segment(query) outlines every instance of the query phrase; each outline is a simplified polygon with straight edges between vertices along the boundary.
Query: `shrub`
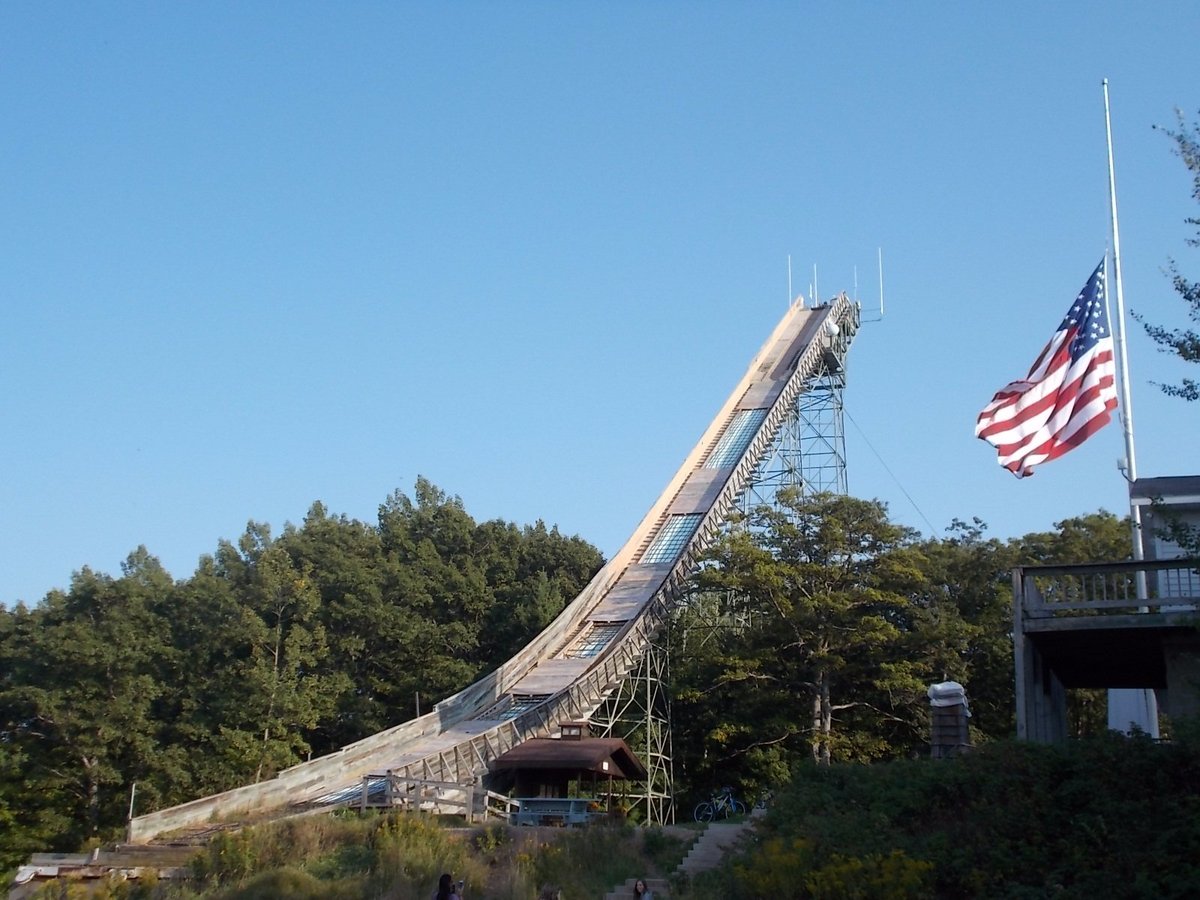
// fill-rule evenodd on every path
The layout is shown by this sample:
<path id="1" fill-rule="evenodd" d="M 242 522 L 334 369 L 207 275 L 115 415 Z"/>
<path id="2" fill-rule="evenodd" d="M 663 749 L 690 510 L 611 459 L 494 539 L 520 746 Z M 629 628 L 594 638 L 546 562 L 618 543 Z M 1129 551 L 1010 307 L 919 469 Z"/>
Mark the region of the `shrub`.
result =
<path id="1" fill-rule="evenodd" d="M 653 868 L 662 872 L 671 872 L 680 864 L 690 843 L 668 834 L 660 827 L 651 826 L 642 829 L 642 852 Z"/>
<path id="2" fill-rule="evenodd" d="M 223 883 L 242 880 L 255 871 L 258 863 L 258 853 L 250 830 L 231 833 L 221 832 L 214 836 L 203 852 L 193 857 L 190 864 L 193 877 L 199 881 Z"/>
<path id="3" fill-rule="evenodd" d="M 449 832 L 422 814 L 395 813 L 382 818 L 374 830 L 369 840 L 375 858 L 371 882 L 386 896 L 403 897 L 428 897 L 443 872 L 451 872 L 466 882 L 468 895 L 478 895 L 486 879 L 486 867 L 473 857 L 466 843 L 451 836 Z"/>
<path id="4" fill-rule="evenodd" d="M 806 876 L 804 883 L 808 896 L 818 900 L 855 900 L 869 897 L 878 900 L 912 900 L 929 896 L 933 866 L 929 863 L 908 858 L 903 851 L 896 850 L 885 856 L 875 854 L 864 857 L 847 857 L 835 854 L 829 863 L 815 869 Z"/>
<path id="5" fill-rule="evenodd" d="M 340 888 L 296 867 L 285 867 L 261 873 L 248 880 L 245 884 L 221 895 L 219 900 L 279 900 L 284 897 L 290 900 L 354 900 L 362 895 L 346 886 Z"/>

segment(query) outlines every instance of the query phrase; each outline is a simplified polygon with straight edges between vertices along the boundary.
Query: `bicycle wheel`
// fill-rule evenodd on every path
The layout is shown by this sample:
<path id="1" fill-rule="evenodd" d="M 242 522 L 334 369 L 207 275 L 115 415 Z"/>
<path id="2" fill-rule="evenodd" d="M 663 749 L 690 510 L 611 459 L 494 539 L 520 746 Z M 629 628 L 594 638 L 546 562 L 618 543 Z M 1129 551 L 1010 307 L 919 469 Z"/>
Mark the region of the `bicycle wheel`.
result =
<path id="1" fill-rule="evenodd" d="M 730 814 L 734 816 L 742 816 L 746 814 L 747 810 L 745 804 L 738 800 L 730 797 Z"/>
<path id="2" fill-rule="evenodd" d="M 694 819 L 698 822 L 709 822 L 713 819 L 714 813 L 713 803 L 706 801 L 697 805 L 694 812 Z"/>

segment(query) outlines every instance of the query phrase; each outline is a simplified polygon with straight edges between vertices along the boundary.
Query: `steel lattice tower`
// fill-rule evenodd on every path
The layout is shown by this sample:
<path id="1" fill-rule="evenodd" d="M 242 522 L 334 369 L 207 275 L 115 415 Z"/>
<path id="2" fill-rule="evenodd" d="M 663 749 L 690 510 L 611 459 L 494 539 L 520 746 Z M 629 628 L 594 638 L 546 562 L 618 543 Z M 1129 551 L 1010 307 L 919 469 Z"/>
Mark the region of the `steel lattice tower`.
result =
<path id="1" fill-rule="evenodd" d="M 799 393 L 737 503 L 737 511 L 744 515 L 759 506 L 776 507 L 779 491 L 793 487 L 804 494 L 848 492 L 844 424 L 845 354 L 849 339 L 839 352 L 825 353 L 821 368 L 810 377 L 805 390 Z M 591 720 L 604 736 L 622 735 L 643 758 L 649 772 L 645 790 L 626 795 L 634 807 L 641 806 L 648 824 L 671 824 L 674 820 L 669 659 L 671 632 L 680 618 L 674 614 L 644 655 L 639 666 Z M 702 628 L 746 627 L 733 597 L 709 605 L 714 616 Z"/>
<path id="2" fill-rule="evenodd" d="M 848 490 L 846 464 L 843 394 L 845 386 L 845 370 L 840 359 L 829 356 L 823 370 L 813 378 L 807 390 L 799 394 L 769 450 L 740 499 L 739 506 L 744 514 L 759 505 L 775 506 L 778 492 L 785 488 L 796 488 L 805 494 L 828 492 L 845 494 Z"/>

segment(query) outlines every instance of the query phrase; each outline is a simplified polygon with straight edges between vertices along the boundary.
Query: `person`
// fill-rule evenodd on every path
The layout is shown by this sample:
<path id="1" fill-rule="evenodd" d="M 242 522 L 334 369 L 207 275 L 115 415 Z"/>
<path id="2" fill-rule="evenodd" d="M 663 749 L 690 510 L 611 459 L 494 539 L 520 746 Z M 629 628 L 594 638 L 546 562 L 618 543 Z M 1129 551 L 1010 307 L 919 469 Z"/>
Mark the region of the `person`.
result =
<path id="1" fill-rule="evenodd" d="M 645 880 L 639 879 L 634 884 L 633 894 L 636 900 L 653 900 L 653 893 L 646 885 Z"/>
<path id="2" fill-rule="evenodd" d="M 462 886 L 462 882 L 455 884 L 451 873 L 445 873 L 440 876 L 438 887 L 433 900 L 462 900 L 461 894 Z"/>
<path id="3" fill-rule="evenodd" d="M 557 887 L 550 885 L 544 885 L 539 894 L 538 900 L 562 900 L 562 896 L 561 891 Z"/>

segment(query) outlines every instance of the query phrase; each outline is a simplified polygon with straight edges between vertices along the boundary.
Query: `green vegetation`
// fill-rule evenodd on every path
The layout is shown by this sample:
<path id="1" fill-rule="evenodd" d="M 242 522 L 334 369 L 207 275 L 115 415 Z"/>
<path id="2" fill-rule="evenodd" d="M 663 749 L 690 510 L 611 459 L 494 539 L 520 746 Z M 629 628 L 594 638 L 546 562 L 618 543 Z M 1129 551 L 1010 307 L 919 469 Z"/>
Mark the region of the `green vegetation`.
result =
<path id="1" fill-rule="evenodd" d="M 949 761 L 903 760 L 865 765 L 800 766 L 791 785 L 777 795 L 755 845 L 723 870 L 698 879 L 687 896 L 732 899 L 769 896 L 804 898 L 1097 898 L 1195 897 L 1200 889 L 1200 729 L 1193 723 L 1168 744 L 1110 734 L 1055 746 L 998 741 Z"/>
<path id="2" fill-rule="evenodd" d="M 1193 364 L 1200 363 L 1200 333 L 1193 327 L 1180 328 L 1151 323 L 1135 310 L 1133 315 L 1143 326 L 1160 351 L 1174 356 L 1183 362 Z M 1177 110 L 1177 128 L 1163 130 L 1174 146 L 1174 150 L 1184 164 L 1192 183 L 1191 197 L 1200 202 L 1200 123 L 1187 121 L 1181 111 Z M 1189 279 L 1181 271 L 1176 261 L 1172 258 L 1166 268 L 1174 289 L 1184 304 L 1188 319 L 1193 323 L 1200 322 L 1200 281 Z M 1200 555 L 1200 529 L 1170 512 L 1165 512 L 1165 537 L 1190 555 Z M 1200 383 L 1195 378 L 1184 377 L 1177 383 L 1159 383 L 1158 387 L 1166 394 L 1191 402 L 1200 399 Z M 1200 217 L 1185 218 L 1185 224 L 1194 229 L 1193 236 L 1186 240 L 1192 247 L 1200 247 Z"/>
<path id="3" fill-rule="evenodd" d="M 0 611 L 0 865 L 14 866 L 36 851 L 71 851 L 120 838 L 133 787 L 138 813 L 254 781 L 411 717 L 419 695 L 425 708 L 499 665 L 545 625 L 586 583 L 602 562 L 592 546 L 544 527 L 473 521 L 458 500 L 419 479 L 414 500 L 398 492 L 381 505 L 377 526 L 336 517 L 315 503 L 304 522 L 273 539 L 266 525 L 252 523 L 236 545 L 223 541 L 188 580 L 174 581 L 143 547 L 130 556 L 119 579 L 83 569 L 66 592 L 53 592 L 35 607 Z M 985 538 L 983 523 L 954 523 L 946 538 L 923 540 L 889 522 L 882 505 L 850 498 L 792 496 L 780 512 L 760 511 L 750 531 L 737 532 L 717 547 L 680 622 L 673 648 L 675 774 L 683 807 L 725 783 L 751 799 L 764 787 L 781 785 L 802 761 L 884 760 L 909 756 L 924 747 L 928 683 L 953 678 L 969 687 L 976 742 L 1005 737 L 1013 731 L 1009 571 L 1019 563 L 1121 558 L 1128 539 L 1127 524 L 1105 512 L 1063 521 L 1055 531 L 1006 542 Z M 1102 702 L 1076 697 L 1075 733 L 1103 727 Z M 708 627 L 740 616 L 746 627 Z"/>
<path id="4" fill-rule="evenodd" d="M 1138 878 L 1167 895 L 1196 875 L 1183 867 L 1159 876 L 1149 856 L 1121 849 L 1132 840 L 1151 847 L 1152 830 L 1130 831 L 1129 819 L 1198 814 L 1194 742 L 1165 747 L 1121 741 L 1062 748 L 1013 747 L 1010 572 L 1013 565 L 1127 558 L 1129 524 L 1104 511 L 1058 522 L 1054 530 L 1004 542 L 987 538 L 982 522 L 954 522 L 944 539 L 925 539 L 890 522 L 882 504 L 840 496 L 784 494 L 778 509 L 760 509 L 713 548 L 671 632 L 676 797 L 682 810 L 725 783 L 751 800 L 768 786 L 778 791 L 768 833 L 738 867 L 676 887 L 698 897 L 1034 896 L 1047 883 L 1073 891 L 1091 871 Z M 474 523 L 460 502 L 421 480 L 414 501 L 397 492 L 381 506 L 378 526 L 335 517 L 316 503 L 303 523 L 274 539 L 265 525 L 252 523 L 236 545 L 223 541 L 189 579 L 175 582 L 143 547 L 130 556 L 119 579 L 85 570 L 35 607 L 0 611 L 0 859 L 11 867 L 36 850 L 76 850 L 119 838 L 133 785 L 139 812 L 249 782 L 389 726 L 468 684 L 509 657 L 574 597 L 601 564 L 593 547 L 538 524 Z M 615 827 L 553 834 L 496 827 L 455 832 L 419 816 L 309 818 L 221 835 L 198 858 L 189 884 L 111 885 L 111 897 L 426 897 L 441 870 L 466 879 L 470 897 L 529 897 L 549 883 L 573 898 L 596 897 L 631 875 L 672 872 L 682 855 L 682 843 L 660 831 Z M 977 753 L 952 762 L 913 761 L 925 753 L 929 683 L 952 679 L 968 686 Z M 1072 734 L 1103 732 L 1103 702 L 1092 691 L 1072 697 Z M 1181 825 L 1169 837 L 1194 850 L 1200 839 Z M 1111 865 L 1096 856 L 1111 837 L 1120 849 Z M 60 884 L 46 896 L 68 896 L 72 885 Z"/>
<path id="5" fill-rule="evenodd" d="M 776 507 L 760 509 L 713 548 L 695 580 L 695 595 L 681 616 L 672 655 L 675 773 L 693 803 L 719 784 L 733 784 L 744 797 L 786 783 L 792 770 L 807 760 L 822 763 L 897 759 L 925 753 L 928 735 L 928 685 L 950 679 L 966 685 L 972 710 L 971 729 L 974 743 L 1006 738 L 1014 733 L 1011 571 L 1015 565 L 1128 559 L 1129 523 L 1105 512 L 1063 520 L 1055 530 L 1005 542 L 986 538 L 984 524 L 955 522 L 944 539 L 924 539 L 890 522 L 881 504 L 842 496 L 783 493 Z M 1103 691 L 1076 691 L 1069 700 L 1072 734 L 1096 733 L 1107 727 Z"/>
<path id="6" fill-rule="evenodd" d="M 833 900 L 924 900 L 928 898 L 1165 898 L 1195 897 L 1200 889 L 1200 721 L 1177 723 L 1171 744 L 1110 734 L 1052 746 L 998 740 L 954 759 L 797 765 L 791 783 L 775 796 L 753 839 L 729 855 L 723 867 L 687 882 L 674 878 L 672 896 L 697 900 L 747 900 L 764 897 Z M 567 900 L 592 900 L 633 875 L 671 875 L 682 859 L 688 844 L 666 831 L 609 823 L 584 830 L 511 828 L 501 825 L 455 828 L 420 814 L 341 815 L 290 820 L 218 836 L 195 858 L 188 882 L 115 883 L 96 896 L 134 900 L 256 900 L 260 898 L 377 898 L 426 900 L 442 870 L 464 879 L 468 899 L 528 900 L 544 885 L 559 887 Z M 61 882 L 43 888 L 42 899 L 84 896 Z"/>
<path id="7" fill-rule="evenodd" d="M 596 898 L 628 877 L 672 870 L 683 857 L 684 843 L 657 830 L 609 824 L 581 830 L 507 828 L 502 826 L 451 829 L 420 813 L 380 816 L 322 816 L 260 826 L 217 837 L 195 858 L 190 879 L 183 883 L 112 883 L 100 897 L 155 900 L 334 900 L 427 900 L 443 871 L 465 880 L 465 897 L 495 900 L 529 900 L 544 884 L 559 887 L 566 897 Z M 44 900 L 70 895 L 71 884 L 50 884 L 38 894 Z"/>
<path id="8" fill-rule="evenodd" d="M 0 609 L 0 870 L 16 865 L 34 851 L 71 850 L 121 837 L 134 786 L 136 811 L 140 813 L 274 776 L 278 770 L 395 725 L 495 668 L 537 633 L 584 587 L 603 562 L 595 547 L 545 526 L 473 521 L 459 501 L 419 478 L 413 499 L 397 491 L 381 505 L 376 526 L 331 515 L 317 502 L 299 527 L 288 526 L 277 539 L 264 524 L 251 523 L 236 545 L 223 540 L 189 578 L 175 582 L 144 547 L 129 556 L 118 579 L 85 568 L 74 576 L 67 592 L 53 591 L 33 608 Z"/>
<path id="9" fill-rule="evenodd" d="M 1200 202 L 1200 124 L 1187 122 L 1180 111 L 1176 128 L 1165 132 L 1192 179 L 1192 198 Z M 1149 323 L 1141 316 L 1135 314 L 1135 318 L 1142 322 L 1148 334 L 1163 352 L 1171 354 L 1188 363 L 1200 363 L 1200 334 L 1191 328 L 1177 329 Z M 1200 322 L 1200 283 L 1186 278 L 1180 271 L 1175 261 L 1171 259 L 1168 270 L 1175 291 L 1184 302 L 1189 319 L 1193 322 Z M 1159 384 L 1160 388 L 1169 395 L 1192 401 L 1200 399 L 1200 384 L 1195 379 L 1185 377 L 1177 384 Z M 1188 217 L 1184 223 L 1196 229 L 1196 234 L 1187 241 L 1193 246 L 1200 246 L 1200 217 Z"/>

